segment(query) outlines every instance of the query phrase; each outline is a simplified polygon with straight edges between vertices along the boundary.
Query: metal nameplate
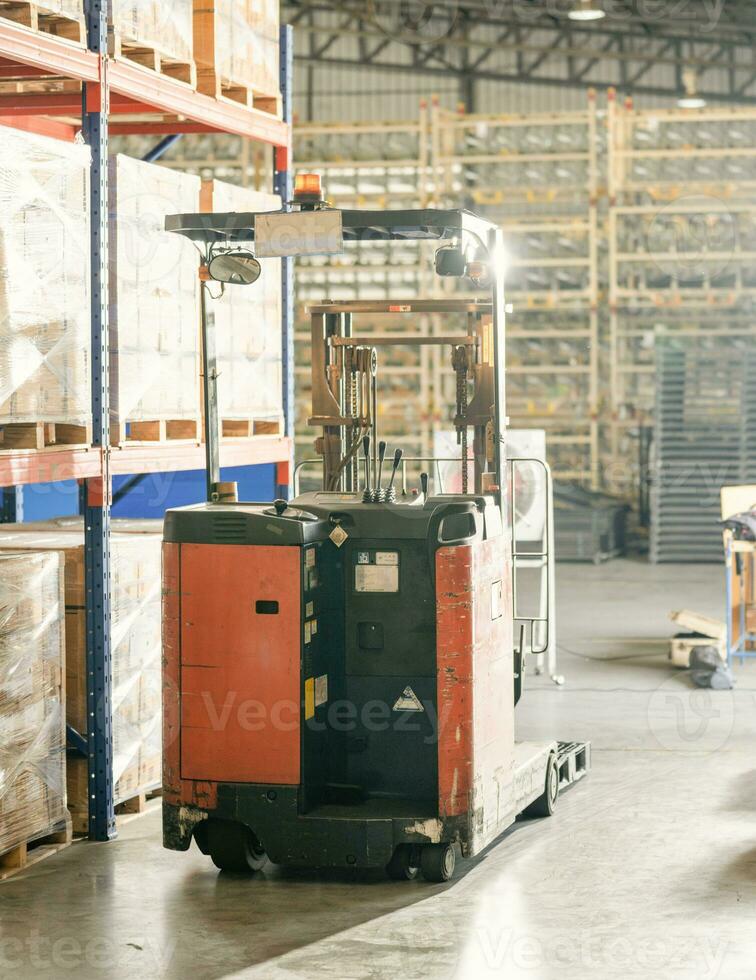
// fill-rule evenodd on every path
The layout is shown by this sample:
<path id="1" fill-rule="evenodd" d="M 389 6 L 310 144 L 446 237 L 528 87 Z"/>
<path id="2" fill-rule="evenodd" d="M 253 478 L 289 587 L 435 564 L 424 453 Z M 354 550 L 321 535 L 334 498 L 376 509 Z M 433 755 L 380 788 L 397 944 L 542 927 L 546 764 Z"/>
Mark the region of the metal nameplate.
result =
<path id="1" fill-rule="evenodd" d="M 282 212 L 263 214 L 258 214 L 255 219 L 255 254 L 258 258 L 291 256 L 313 254 L 337 254 L 343 252 L 342 213 L 336 209 L 310 212 Z"/>

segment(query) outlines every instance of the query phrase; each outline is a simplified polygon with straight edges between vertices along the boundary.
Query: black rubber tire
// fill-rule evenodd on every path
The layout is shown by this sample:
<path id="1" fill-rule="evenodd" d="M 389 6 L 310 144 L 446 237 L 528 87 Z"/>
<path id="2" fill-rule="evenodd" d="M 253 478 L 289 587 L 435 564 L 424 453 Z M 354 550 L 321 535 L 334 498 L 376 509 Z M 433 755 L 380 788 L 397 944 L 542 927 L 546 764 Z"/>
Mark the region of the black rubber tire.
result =
<path id="1" fill-rule="evenodd" d="M 211 858 L 216 867 L 223 871 L 242 873 L 250 873 L 260 870 L 268 859 L 265 852 L 256 837 L 246 825 L 230 821 L 214 820 L 209 823 L 207 828 L 208 846 Z"/>
<path id="2" fill-rule="evenodd" d="M 549 759 L 546 772 L 544 790 L 543 794 L 534 801 L 522 812 L 525 817 L 547 817 L 553 814 L 558 799 L 559 787 L 559 777 L 556 758 L 552 753 Z"/>
<path id="3" fill-rule="evenodd" d="M 456 856 L 454 844 L 433 844 L 423 846 L 420 859 L 421 872 L 426 881 L 439 883 L 448 881 L 452 876 L 455 868 Z"/>
<path id="4" fill-rule="evenodd" d="M 417 877 L 420 869 L 415 847 L 409 844 L 400 844 L 396 848 L 392 857 L 386 867 L 387 874 L 391 879 L 404 881 L 413 880 Z"/>

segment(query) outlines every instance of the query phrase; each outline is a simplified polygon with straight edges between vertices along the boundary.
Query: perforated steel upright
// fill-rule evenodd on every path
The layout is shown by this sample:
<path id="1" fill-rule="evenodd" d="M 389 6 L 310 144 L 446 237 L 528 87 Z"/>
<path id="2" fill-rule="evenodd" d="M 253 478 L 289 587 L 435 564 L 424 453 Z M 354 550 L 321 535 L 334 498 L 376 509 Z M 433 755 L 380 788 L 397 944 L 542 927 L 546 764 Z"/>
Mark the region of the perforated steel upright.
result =
<path id="1" fill-rule="evenodd" d="M 109 103 L 107 41 L 107 3 L 103 0 L 86 0 L 88 47 L 99 56 L 100 80 L 85 87 L 82 114 L 83 133 L 92 153 L 90 185 L 91 281 L 91 372 L 93 445 L 101 450 L 102 472 L 99 478 L 82 481 L 82 489 L 85 530 L 85 575 L 87 642 L 87 712 L 90 722 L 87 746 L 89 799 L 89 838 L 102 841 L 115 837 L 113 778 L 111 609 L 110 598 L 110 509 L 111 481 L 109 465 L 110 426 L 108 342 L 108 119 Z"/>

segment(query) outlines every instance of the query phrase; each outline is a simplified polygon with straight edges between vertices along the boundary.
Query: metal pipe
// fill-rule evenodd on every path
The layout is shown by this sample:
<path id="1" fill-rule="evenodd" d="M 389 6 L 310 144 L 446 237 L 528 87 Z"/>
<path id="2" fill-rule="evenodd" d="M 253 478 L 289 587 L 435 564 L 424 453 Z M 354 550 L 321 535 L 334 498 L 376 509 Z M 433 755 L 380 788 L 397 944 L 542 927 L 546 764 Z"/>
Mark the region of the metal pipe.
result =
<path id="1" fill-rule="evenodd" d="M 157 144 L 141 159 L 145 162 L 154 162 L 160 158 L 179 140 L 183 134 L 172 134 L 167 136 Z"/>

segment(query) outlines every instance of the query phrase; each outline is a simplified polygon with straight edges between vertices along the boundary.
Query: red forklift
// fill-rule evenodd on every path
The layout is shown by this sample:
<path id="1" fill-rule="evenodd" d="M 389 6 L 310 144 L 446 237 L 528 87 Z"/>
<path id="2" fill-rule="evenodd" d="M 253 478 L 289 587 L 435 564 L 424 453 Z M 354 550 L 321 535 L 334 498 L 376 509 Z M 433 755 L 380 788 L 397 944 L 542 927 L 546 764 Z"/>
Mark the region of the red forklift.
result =
<path id="1" fill-rule="evenodd" d="M 507 503 L 503 288 L 500 228 L 465 210 L 343 211 L 322 203 L 318 188 L 304 181 L 293 204 L 276 213 L 182 214 L 166 218 L 166 230 L 188 237 L 200 250 L 208 502 L 166 512 L 164 533 L 163 846 L 186 851 L 193 839 L 221 870 L 252 873 L 269 861 L 298 867 L 383 867 L 395 879 L 449 880 L 458 850 L 466 858 L 481 852 L 521 815 L 551 815 L 560 791 L 590 768 L 590 743 L 515 740 L 515 706 L 522 692 L 524 638 L 514 638 L 511 514 Z M 468 279 L 480 293 L 479 299 L 399 299 L 389 302 L 324 302 L 312 307 L 312 425 L 323 473 L 321 489 L 271 503 L 240 502 L 220 478 L 213 328 L 208 301 L 209 284 L 252 289 L 268 256 L 338 253 L 356 242 L 430 242 L 437 275 Z M 403 451 L 397 447 L 384 473 L 385 442 L 379 439 L 378 365 L 383 348 L 395 343 L 432 344 L 447 349 L 457 380 L 453 420 L 461 447 L 462 493 L 444 494 L 422 472 L 416 489 L 394 486 Z M 360 316 L 444 317 L 448 334 L 360 335 Z"/>

